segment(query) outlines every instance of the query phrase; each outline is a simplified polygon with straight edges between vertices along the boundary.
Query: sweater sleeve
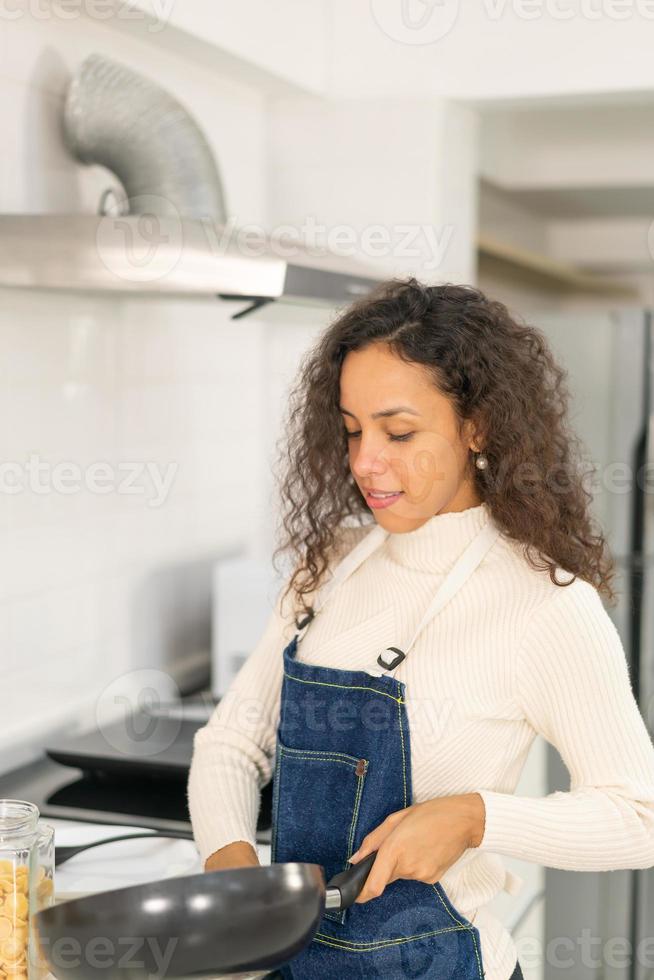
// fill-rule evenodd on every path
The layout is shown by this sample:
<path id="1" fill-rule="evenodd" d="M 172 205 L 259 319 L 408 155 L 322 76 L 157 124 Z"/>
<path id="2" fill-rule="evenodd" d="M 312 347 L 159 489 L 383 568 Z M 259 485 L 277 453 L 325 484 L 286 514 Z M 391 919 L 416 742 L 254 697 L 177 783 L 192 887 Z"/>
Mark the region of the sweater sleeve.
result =
<path id="1" fill-rule="evenodd" d="M 296 633 L 292 594 L 282 599 L 290 578 L 281 587 L 263 634 L 220 700 L 206 725 L 196 732 L 187 787 L 187 801 L 194 836 L 203 864 L 212 853 L 229 843 L 244 841 L 256 846 L 256 829 L 260 805 L 260 791 L 272 779 L 283 673 L 283 649 Z M 342 527 L 338 531 L 329 553 L 329 564 L 339 561 L 367 532 L 367 526 Z M 310 604 L 314 593 L 306 593 Z"/>
<path id="2" fill-rule="evenodd" d="M 624 649 L 617 630 L 602 603 L 599 593 L 590 583 L 577 579 L 569 586 L 556 588 L 533 615 L 518 651 L 516 666 L 516 697 L 531 726 L 557 749 L 570 774 L 570 789 L 535 798 L 481 789 L 486 810 L 485 829 L 479 848 L 560 869 L 587 871 L 648 868 L 654 866 L 654 748 L 632 690 Z"/>
<path id="3" fill-rule="evenodd" d="M 281 605 L 282 587 L 260 640 L 241 667 L 215 708 L 207 724 L 196 732 L 187 787 L 187 799 L 193 832 L 203 865 L 209 855 L 227 844 L 240 840 L 255 845 L 255 836 L 260 804 L 260 790 L 271 780 L 283 669 L 282 649 L 292 637 L 294 626 L 292 616 L 285 611 L 290 604 L 290 596 L 284 604 L 284 614 Z"/>

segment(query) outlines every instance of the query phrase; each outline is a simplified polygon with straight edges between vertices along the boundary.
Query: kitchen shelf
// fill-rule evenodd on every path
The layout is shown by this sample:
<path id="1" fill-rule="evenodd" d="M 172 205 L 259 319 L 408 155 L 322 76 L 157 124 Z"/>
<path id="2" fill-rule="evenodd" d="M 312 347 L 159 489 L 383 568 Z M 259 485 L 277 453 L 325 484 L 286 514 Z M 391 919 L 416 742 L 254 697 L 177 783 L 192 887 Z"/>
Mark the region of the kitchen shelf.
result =
<path id="1" fill-rule="evenodd" d="M 545 278 L 557 285 L 588 292 L 629 297 L 636 297 L 639 293 L 633 286 L 619 280 L 602 278 L 588 274 L 571 264 L 563 263 L 544 255 L 494 238 L 488 235 L 480 235 L 477 240 L 477 250 L 479 258 L 488 258 L 504 262 L 520 272 L 534 274 Z"/>

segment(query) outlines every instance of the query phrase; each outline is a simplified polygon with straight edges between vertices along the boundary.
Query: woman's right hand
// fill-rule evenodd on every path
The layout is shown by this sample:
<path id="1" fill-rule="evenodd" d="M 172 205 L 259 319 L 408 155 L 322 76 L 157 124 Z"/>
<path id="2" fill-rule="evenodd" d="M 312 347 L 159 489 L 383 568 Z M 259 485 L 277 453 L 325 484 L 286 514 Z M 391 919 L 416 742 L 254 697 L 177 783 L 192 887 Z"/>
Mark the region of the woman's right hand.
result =
<path id="1" fill-rule="evenodd" d="M 256 850 L 249 843 L 242 841 L 236 841 L 221 848 L 209 856 L 205 862 L 204 868 L 205 872 L 260 865 Z M 269 971 L 257 972 L 244 972 L 236 974 L 220 975 L 231 980 L 260 980 L 269 976 Z"/>
<path id="2" fill-rule="evenodd" d="M 206 859 L 204 866 L 204 872 L 252 866 L 260 866 L 260 862 L 256 851 L 249 842 L 242 841 L 235 841 L 217 850 Z"/>

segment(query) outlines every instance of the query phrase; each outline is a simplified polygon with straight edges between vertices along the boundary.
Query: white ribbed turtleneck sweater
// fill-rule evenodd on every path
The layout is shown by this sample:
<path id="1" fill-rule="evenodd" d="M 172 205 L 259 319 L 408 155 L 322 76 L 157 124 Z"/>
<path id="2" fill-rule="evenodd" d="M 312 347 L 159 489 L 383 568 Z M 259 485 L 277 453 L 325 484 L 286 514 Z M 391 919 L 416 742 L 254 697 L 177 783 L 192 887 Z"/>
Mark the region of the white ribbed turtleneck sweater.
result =
<path id="1" fill-rule="evenodd" d="M 485 980 L 509 980 L 518 954 L 508 930 L 484 906 L 511 881 L 498 855 L 512 856 L 549 867 L 585 871 L 654 867 L 654 749 L 631 689 L 627 665 L 619 635 L 594 586 L 579 579 L 565 588 L 552 583 L 547 572 L 530 568 L 520 546 L 502 534 L 465 585 L 423 630 L 394 676 L 407 685 L 407 710 L 411 735 L 413 801 L 479 791 L 487 809 L 481 846 L 467 850 L 440 880 L 451 901 L 480 931 Z M 491 515 L 486 503 L 462 511 L 434 515 L 414 531 L 389 534 L 383 543 L 331 596 L 304 636 L 296 657 L 306 662 L 350 670 L 365 669 L 385 646 L 407 643 L 448 570 Z M 282 674 L 282 650 L 296 632 L 289 599 L 281 609 L 279 598 L 262 637 L 205 726 L 196 733 L 188 790 L 190 817 L 202 859 L 237 839 L 254 843 L 260 789 L 272 776 Z M 538 798 L 513 795 L 535 734 L 539 733 L 557 748 L 571 775 L 570 790 Z M 372 527 L 344 529 L 334 560 L 341 559 Z M 568 582 L 570 574 L 559 569 L 557 579 Z"/>

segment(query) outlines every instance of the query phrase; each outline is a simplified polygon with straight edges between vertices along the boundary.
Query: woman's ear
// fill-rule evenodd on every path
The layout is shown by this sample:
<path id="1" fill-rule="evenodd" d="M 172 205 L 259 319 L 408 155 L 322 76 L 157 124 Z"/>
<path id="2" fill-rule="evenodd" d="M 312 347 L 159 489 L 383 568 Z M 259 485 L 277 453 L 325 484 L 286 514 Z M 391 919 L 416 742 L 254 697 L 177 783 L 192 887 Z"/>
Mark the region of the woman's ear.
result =
<path id="1" fill-rule="evenodd" d="M 482 452 L 485 442 L 484 434 L 481 426 L 473 420 L 468 420 L 466 424 L 466 437 L 470 450 L 477 452 Z"/>

